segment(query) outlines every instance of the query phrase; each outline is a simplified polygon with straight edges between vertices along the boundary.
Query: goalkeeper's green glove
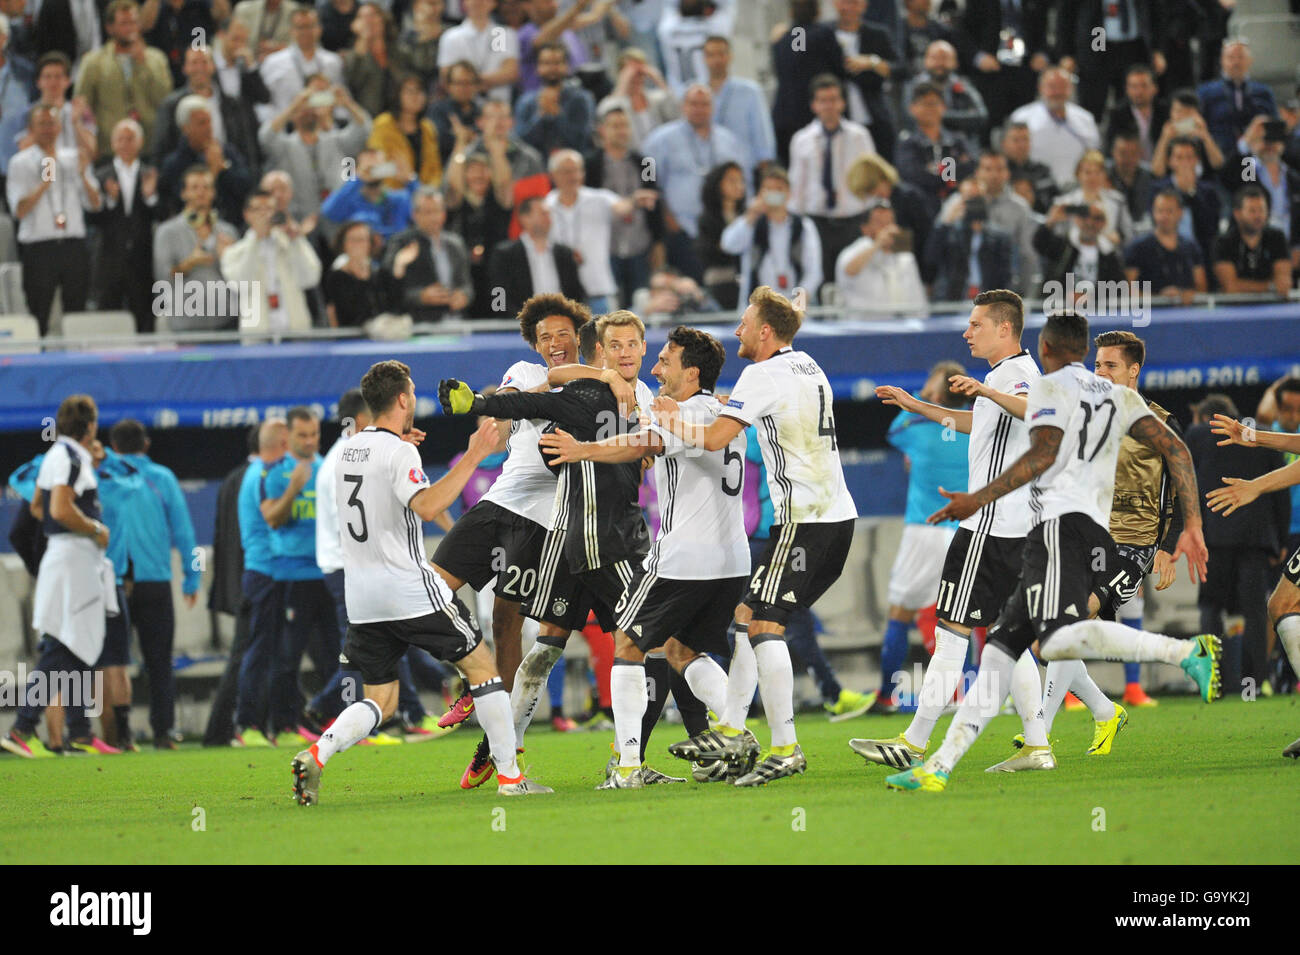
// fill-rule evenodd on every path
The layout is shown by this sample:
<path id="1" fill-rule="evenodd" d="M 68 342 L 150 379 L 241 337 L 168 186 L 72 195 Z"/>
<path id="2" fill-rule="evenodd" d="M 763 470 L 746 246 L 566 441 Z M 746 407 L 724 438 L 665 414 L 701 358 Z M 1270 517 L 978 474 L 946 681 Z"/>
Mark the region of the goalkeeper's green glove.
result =
<path id="1" fill-rule="evenodd" d="M 474 392 L 467 383 L 454 379 L 445 379 L 440 382 L 438 391 L 440 404 L 444 413 L 451 415 L 461 415 L 481 412 L 484 402 L 483 396 Z"/>

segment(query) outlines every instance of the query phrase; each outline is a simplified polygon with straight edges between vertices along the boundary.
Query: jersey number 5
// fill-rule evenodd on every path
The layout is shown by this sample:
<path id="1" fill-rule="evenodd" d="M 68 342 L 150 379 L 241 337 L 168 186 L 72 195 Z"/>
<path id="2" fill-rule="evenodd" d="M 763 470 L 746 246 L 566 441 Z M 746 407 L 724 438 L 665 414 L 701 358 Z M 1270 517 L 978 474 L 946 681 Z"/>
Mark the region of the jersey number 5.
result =
<path id="1" fill-rule="evenodd" d="M 832 450 L 837 450 L 837 442 L 832 407 L 832 401 L 827 388 L 819 384 L 818 388 L 819 398 L 819 417 L 818 432 L 819 436 L 828 436 L 831 441 Z"/>
<path id="2" fill-rule="evenodd" d="M 724 450 L 724 472 L 721 479 L 721 489 L 727 496 L 736 496 L 742 491 L 744 472 L 743 455 L 727 446 Z M 726 471 L 734 461 L 737 465 L 737 479 L 733 487 L 728 482 L 728 477 Z"/>
<path id="3" fill-rule="evenodd" d="M 349 505 L 357 508 L 359 512 L 361 525 L 360 530 L 355 529 L 350 518 L 347 524 L 348 532 L 356 542 L 365 542 L 368 538 L 368 528 L 363 504 L 358 498 L 363 480 L 363 475 L 344 475 L 344 482 L 355 485 L 347 501 Z"/>

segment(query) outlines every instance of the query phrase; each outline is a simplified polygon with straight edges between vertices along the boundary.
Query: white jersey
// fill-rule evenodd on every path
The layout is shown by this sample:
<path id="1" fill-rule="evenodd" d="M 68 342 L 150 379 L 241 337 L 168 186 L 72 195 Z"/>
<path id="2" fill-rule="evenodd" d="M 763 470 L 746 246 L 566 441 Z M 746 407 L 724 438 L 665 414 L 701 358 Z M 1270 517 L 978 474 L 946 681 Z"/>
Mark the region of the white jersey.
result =
<path id="1" fill-rule="evenodd" d="M 445 610 L 453 604 L 452 594 L 426 557 L 421 519 L 408 506 L 410 500 L 430 483 L 423 470 L 417 448 L 394 433 L 371 426 L 348 439 L 340 453 L 335 484 L 345 576 L 345 594 L 349 623 L 358 624 L 408 619 Z"/>
<path id="2" fill-rule="evenodd" d="M 1040 378 L 1030 389 L 1025 419 L 1030 429 L 1047 426 L 1062 429 L 1063 437 L 1053 465 L 1030 484 L 1029 507 L 1034 525 L 1070 513 L 1084 513 L 1104 530 L 1109 526 L 1117 460 L 1123 439 L 1136 420 L 1154 415 L 1138 392 L 1100 377 L 1076 362 Z"/>
<path id="3" fill-rule="evenodd" d="M 708 84 L 709 76 L 704 60 L 703 49 L 705 41 L 711 35 L 728 36 L 732 35 L 735 12 L 735 0 L 717 0 L 715 12 L 710 17 L 683 17 L 674 3 L 665 8 L 659 22 L 657 32 L 664 65 L 664 75 L 674 95 L 680 98 L 687 87 L 693 83 Z"/>
<path id="4" fill-rule="evenodd" d="M 857 518 L 857 509 L 847 489 L 837 446 L 832 409 L 832 390 L 824 373 L 808 354 L 787 347 L 765 361 L 745 366 L 722 413 L 756 428 L 767 477 L 775 525 L 798 523 L 833 523 Z"/>
<path id="5" fill-rule="evenodd" d="M 325 455 L 317 471 L 315 479 L 316 507 L 315 529 L 316 533 L 316 562 L 324 575 L 343 569 L 343 557 L 336 499 L 335 476 L 340 454 L 349 436 L 343 435 L 334 444 Z"/>
<path id="6" fill-rule="evenodd" d="M 690 446 L 652 421 L 648 427 L 662 438 L 666 449 L 654 461 L 660 518 L 660 530 L 643 564 L 647 572 L 673 580 L 706 580 L 749 576 L 750 556 L 745 527 L 742 495 L 746 442 L 743 430 L 722 450 L 709 452 Z M 723 408 L 711 393 L 699 392 L 679 405 L 682 420 L 706 426 L 714 421 Z"/>
<path id="7" fill-rule="evenodd" d="M 482 498 L 545 527 L 549 525 L 556 492 L 556 476 L 547 467 L 537 444 L 547 421 L 532 419 L 512 421 L 503 471 Z M 546 382 L 548 371 L 545 365 L 527 361 L 520 361 L 509 367 L 498 388 L 527 392 Z"/>
<path id="8" fill-rule="evenodd" d="M 1007 412 L 991 399 L 980 397 L 974 402 L 968 454 L 969 491 L 973 492 L 987 485 L 1029 449 L 1028 430 L 1025 423 Z M 984 507 L 959 525 L 977 534 L 1001 538 L 1022 539 L 1031 527 L 1028 505 L 1028 487 L 1023 487 Z M 1040 376 L 1038 366 L 1026 350 L 995 363 L 984 379 L 984 384 L 997 391 L 1023 397 L 1028 395 L 1031 386 Z"/>

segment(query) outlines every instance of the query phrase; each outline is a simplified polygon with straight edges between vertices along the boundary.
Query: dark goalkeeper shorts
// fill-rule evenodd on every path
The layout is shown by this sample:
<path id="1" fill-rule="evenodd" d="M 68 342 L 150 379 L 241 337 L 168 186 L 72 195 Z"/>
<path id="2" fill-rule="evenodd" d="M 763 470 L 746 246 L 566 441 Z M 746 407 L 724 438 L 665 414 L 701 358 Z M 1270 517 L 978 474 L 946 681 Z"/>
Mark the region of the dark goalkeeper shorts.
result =
<path id="1" fill-rule="evenodd" d="M 938 593 L 936 612 L 937 618 L 965 627 L 989 627 L 996 618 L 1015 588 L 1021 572 L 1024 541 L 1020 539 L 995 537 L 959 527 L 948 547 Z"/>
<path id="2" fill-rule="evenodd" d="M 434 564 L 479 591 L 495 578 L 495 596 L 520 604 L 530 596 L 536 584 L 538 566 L 546 533 L 545 528 L 531 520 L 484 499 L 465 512 L 441 541 L 432 558 Z"/>
<path id="3" fill-rule="evenodd" d="M 752 572 L 743 603 L 751 609 L 754 620 L 771 622 L 784 626 L 793 610 L 811 607 L 841 575 L 852 542 L 855 520 L 832 523 L 792 523 L 772 526 L 769 540 Z"/>
<path id="4" fill-rule="evenodd" d="M 748 584 L 747 577 L 694 580 L 668 579 L 640 570 L 618 606 L 618 629 L 628 635 L 643 653 L 661 646 L 670 638 L 674 638 L 695 652 L 729 655 L 727 632 Z"/>
<path id="5" fill-rule="evenodd" d="M 537 586 L 521 607 L 522 616 L 562 628 L 566 633 L 585 628 L 590 613 L 594 612 L 602 631 L 611 632 L 616 628 L 616 607 L 637 571 L 631 561 L 625 560 L 593 570 L 576 573 L 572 570 L 563 552 L 563 534 L 547 534 L 547 542 L 539 568 Z"/>
<path id="6" fill-rule="evenodd" d="M 1283 575 L 1293 586 L 1300 587 L 1300 547 L 1298 547 L 1289 556 L 1283 567 Z"/>
<path id="7" fill-rule="evenodd" d="M 444 610 L 402 620 L 352 624 L 348 628 L 340 661 L 341 668 L 361 671 L 363 685 L 384 685 L 398 680 L 398 663 L 410 647 L 420 647 L 445 662 L 453 663 L 469 654 L 483 640 L 464 605 L 458 598 L 453 598 L 453 605 Z"/>

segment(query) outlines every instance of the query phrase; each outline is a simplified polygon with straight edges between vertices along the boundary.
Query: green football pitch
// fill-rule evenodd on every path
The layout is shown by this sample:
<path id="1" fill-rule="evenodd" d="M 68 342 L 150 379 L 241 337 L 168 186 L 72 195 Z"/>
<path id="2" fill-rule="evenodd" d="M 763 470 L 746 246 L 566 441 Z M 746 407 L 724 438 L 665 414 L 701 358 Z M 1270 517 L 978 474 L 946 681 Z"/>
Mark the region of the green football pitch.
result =
<path id="1" fill-rule="evenodd" d="M 469 725 L 441 740 L 415 745 L 354 748 L 331 761 L 324 774 L 320 805 L 303 809 L 290 800 L 290 751 L 182 748 L 179 752 L 44 760 L 0 758 L 0 863 L 510 863 L 742 863 L 1293 863 L 1300 855 L 1300 833 L 1293 810 L 1300 785 L 1300 763 L 1281 757 L 1281 750 L 1300 734 L 1300 697 L 1289 695 L 1245 703 L 1167 699 L 1157 710 L 1134 710 L 1110 757 L 1084 757 L 1093 727 L 1087 712 L 1061 713 L 1053 732 L 1058 770 L 995 776 L 982 770 L 1008 755 L 1018 720 L 1002 715 L 992 723 L 941 794 L 887 792 L 884 769 L 866 766 L 845 744 L 851 736 L 893 736 L 908 723 L 905 716 L 863 718 L 833 725 L 817 714 L 800 717 L 799 733 L 809 764 L 808 774 L 757 789 L 689 783 L 631 791 L 595 792 L 609 751 L 606 733 L 529 734 L 529 774 L 557 790 L 556 795 L 506 799 L 491 785 L 466 793 L 457 784 L 479 731 Z M 661 723 L 652 742 L 653 766 L 679 773 L 687 767 L 663 749 L 682 736 L 681 727 Z"/>

